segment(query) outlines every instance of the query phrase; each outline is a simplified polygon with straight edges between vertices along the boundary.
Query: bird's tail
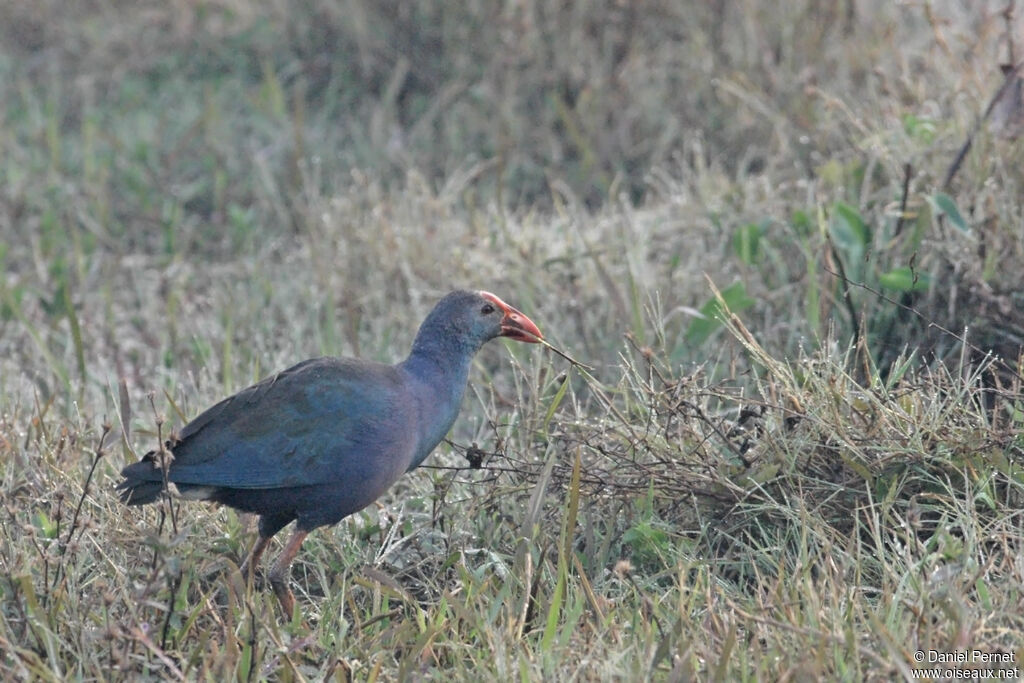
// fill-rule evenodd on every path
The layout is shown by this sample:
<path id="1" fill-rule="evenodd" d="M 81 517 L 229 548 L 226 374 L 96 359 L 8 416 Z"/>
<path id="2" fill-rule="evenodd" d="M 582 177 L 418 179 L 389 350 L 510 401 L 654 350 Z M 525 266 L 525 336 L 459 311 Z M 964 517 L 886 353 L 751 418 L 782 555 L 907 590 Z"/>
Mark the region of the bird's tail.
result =
<path id="1" fill-rule="evenodd" d="M 119 491 L 120 499 L 128 505 L 143 505 L 156 501 L 164 489 L 161 470 L 155 466 L 154 452 L 150 452 L 139 461 L 122 469 L 121 474 L 125 479 L 115 488 Z"/>

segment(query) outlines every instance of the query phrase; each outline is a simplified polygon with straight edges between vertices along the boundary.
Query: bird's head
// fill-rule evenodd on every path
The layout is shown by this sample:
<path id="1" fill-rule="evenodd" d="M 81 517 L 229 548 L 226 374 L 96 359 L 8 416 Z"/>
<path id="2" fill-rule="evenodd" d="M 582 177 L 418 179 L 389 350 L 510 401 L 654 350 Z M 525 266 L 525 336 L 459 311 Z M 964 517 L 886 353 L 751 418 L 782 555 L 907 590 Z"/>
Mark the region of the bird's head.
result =
<path id="1" fill-rule="evenodd" d="M 537 343 L 543 338 L 539 329 L 528 317 L 493 294 L 485 291 L 470 291 L 460 290 L 448 294 L 436 305 L 423 324 L 414 346 L 423 349 L 455 346 L 473 352 L 491 339 L 501 336 L 529 343 Z"/>

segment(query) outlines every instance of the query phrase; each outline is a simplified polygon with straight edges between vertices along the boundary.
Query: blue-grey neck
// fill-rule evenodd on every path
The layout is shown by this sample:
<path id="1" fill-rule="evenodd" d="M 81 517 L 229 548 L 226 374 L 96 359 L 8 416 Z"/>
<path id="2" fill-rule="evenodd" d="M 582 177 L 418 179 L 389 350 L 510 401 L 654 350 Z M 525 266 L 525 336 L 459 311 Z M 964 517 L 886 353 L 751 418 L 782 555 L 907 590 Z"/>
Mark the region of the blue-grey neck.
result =
<path id="1" fill-rule="evenodd" d="M 432 313 L 422 325 L 416 338 L 410 356 L 399 365 L 410 376 L 412 397 L 418 409 L 420 433 L 417 449 L 409 469 L 417 467 L 447 434 L 458 415 L 473 357 L 483 342 L 454 328 L 448 319 L 440 319 Z"/>

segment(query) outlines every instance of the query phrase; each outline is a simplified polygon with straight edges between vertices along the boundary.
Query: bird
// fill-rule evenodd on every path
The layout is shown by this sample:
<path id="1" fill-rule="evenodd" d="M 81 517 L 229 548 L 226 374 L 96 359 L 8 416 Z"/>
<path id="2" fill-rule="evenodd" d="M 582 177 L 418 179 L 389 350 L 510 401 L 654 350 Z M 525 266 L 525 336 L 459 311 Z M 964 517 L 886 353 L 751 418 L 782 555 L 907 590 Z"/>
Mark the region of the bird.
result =
<path id="1" fill-rule="evenodd" d="M 122 501 L 131 507 L 159 501 L 171 483 L 183 499 L 210 501 L 259 516 L 258 535 L 240 570 L 250 578 L 272 538 L 294 520 L 296 527 L 267 576 L 286 618 L 293 616 L 296 602 L 289 586 L 291 565 L 307 535 L 317 528 L 332 525 L 376 501 L 401 475 L 418 467 L 447 434 L 457 418 L 474 354 L 489 340 L 500 337 L 527 343 L 543 342 L 540 330 L 528 317 L 488 291 L 455 290 L 442 298 L 422 322 L 407 358 L 394 365 L 349 358 L 325 357 L 308 359 L 269 377 L 211 406 L 169 439 L 163 455 L 153 450 L 121 471 L 123 478 L 116 488 Z"/>

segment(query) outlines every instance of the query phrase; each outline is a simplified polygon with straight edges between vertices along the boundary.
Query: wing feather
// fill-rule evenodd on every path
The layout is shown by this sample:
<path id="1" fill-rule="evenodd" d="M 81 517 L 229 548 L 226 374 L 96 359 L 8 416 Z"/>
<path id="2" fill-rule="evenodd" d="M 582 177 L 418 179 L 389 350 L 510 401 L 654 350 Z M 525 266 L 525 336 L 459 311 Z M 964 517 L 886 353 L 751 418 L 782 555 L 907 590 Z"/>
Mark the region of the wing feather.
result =
<path id="1" fill-rule="evenodd" d="M 173 447 L 174 458 L 168 477 L 174 483 L 255 489 L 317 485 L 343 481 L 357 487 L 404 470 L 412 460 L 417 440 L 405 383 L 393 366 L 332 358 L 310 359 L 268 378 L 209 408 L 182 429 L 179 441 Z M 381 457 L 393 462 L 395 468 L 380 468 Z"/>

